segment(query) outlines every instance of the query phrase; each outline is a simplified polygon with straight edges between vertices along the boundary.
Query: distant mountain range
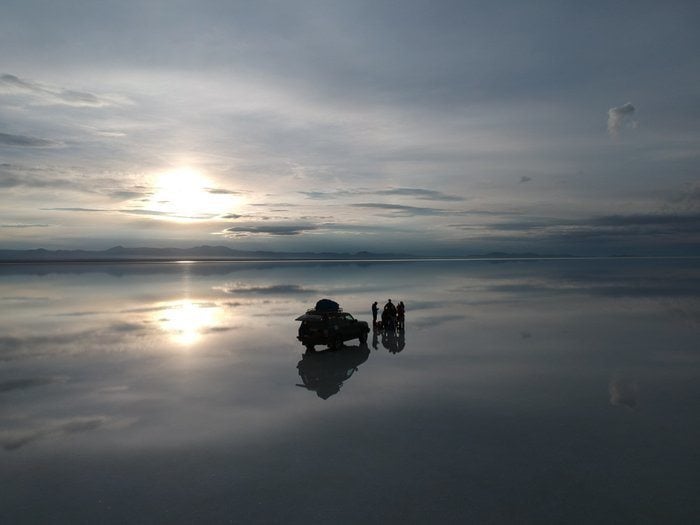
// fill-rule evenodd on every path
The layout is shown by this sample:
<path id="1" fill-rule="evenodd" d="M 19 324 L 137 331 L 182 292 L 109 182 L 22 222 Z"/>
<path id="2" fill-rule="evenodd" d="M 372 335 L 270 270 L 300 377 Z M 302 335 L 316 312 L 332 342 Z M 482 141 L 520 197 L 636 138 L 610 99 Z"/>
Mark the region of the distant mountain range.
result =
<path id="1" fill-rule="evenodd" d="M 191 248 L 170 248 L 128 247 L 118 246 L 105 250 L 48 250 L 43 248 L 26 250 L 0 250 L 0 261 L 13 262 L 92 261 L 115 261 L 128 260 L 161 261 L 194 260 L 200 261 L 213 260 L 272 260 L 289 259 L 293 260 L 318 259 L 371 259 L 402 258 L 411 257 L 403 254 L 373 253 L 364 251 L 353 253 L 321 252 L 285 252 L 236 250 L 223 246 L 209 246 L 205 245 Z"/>
<path id="2" fill-rule="evenodd" d="M 172 248 L 128 247 L 118 246 L 105 250 L 48 250 L 43 248 L 26 250 L 14 250 L 0 249 L 0 262 L 43 262 L 142 261 L 167 261 L 190 260 L 200 261 L 229 260 L 368 260 L 395 259 L 419 259 L 426 258 L 406 254 L 384 253 L 374 253 L 366 251 L 351 253 L 325 252 L 285 252 L 236 250 L 223 246 L 204 246 L 189 248 Z M 543 255 L 532 253 L 516 253 L 492 252 L 487 254 L 447 258 L 475 258 L 504 259 L 558 257 L 573 257 L 569 255 Z"/>

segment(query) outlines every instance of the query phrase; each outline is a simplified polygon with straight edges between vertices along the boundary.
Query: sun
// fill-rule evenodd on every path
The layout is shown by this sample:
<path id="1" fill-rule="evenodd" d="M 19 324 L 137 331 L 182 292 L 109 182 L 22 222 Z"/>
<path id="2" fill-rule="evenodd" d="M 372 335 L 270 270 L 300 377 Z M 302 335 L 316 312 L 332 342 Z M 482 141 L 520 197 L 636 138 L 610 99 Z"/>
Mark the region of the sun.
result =
<path id="1" fill-rule="evenodd" d="M 178 221 L 190 221 L 212 219 L 222 214 L 231 212 L 241 198 L 225 190 L 217 189 L 215 184 L 198 171 L 188 167 L 184 167 L 160 173 L 156 178 L 154 192 L 150 198 L 148 204 L 148 210 L 155 212 L 154 217 Z"/>

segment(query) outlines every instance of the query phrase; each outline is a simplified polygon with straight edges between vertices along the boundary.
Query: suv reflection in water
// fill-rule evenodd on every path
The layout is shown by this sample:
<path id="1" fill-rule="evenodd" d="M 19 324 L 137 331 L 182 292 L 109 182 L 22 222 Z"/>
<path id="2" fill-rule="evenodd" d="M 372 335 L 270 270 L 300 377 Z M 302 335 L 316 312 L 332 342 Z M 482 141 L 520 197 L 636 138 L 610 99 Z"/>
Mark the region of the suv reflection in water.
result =
<path id="1" fill-rule="evenodd" d="M 326 399 L 339 392 L 343 382 L 350 378 L 354 372 L 358 370 L 359 365 L 363 363 L 368 359 L 370 352 L 369 348 L 364 344 L 360 346 L 347 346 L 334 350 L 328 350 L 321 352 L 305 352 L 297 367 L 302 383 L 296 385 L 315 392 L 321 399 Z"/>

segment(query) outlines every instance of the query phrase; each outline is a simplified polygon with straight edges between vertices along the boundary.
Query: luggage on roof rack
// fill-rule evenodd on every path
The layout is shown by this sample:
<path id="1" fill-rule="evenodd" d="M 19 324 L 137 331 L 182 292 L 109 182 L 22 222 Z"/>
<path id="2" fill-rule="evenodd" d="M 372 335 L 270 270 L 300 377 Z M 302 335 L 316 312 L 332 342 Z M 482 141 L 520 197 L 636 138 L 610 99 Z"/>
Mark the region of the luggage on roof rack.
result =
<path id="1" fill-rule="evenodd" d="M 329 299 L 321 299 L 316 303 L 315 310 L 317 312 L 336 312 L 340 310 L 339 304 L 336 302 Z"/>

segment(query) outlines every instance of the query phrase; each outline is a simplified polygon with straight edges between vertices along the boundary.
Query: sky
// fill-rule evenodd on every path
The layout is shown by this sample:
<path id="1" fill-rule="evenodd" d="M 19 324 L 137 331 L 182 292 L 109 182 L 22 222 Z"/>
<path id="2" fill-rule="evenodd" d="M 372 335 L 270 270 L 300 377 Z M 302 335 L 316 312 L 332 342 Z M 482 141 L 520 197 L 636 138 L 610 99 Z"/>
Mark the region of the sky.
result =
<path id="1" fill-rule="evenodd" d="M 434 255 L 465 255 L 493 251 L 611 255 L 700 255 L 700 6 L 697 2 L 439 1 L 139 1 L 101 2 L 5 0 L 0 5 L 0 248 L 67 248 L 104 249 L 114 246 L 188 247 L 202 245 L 282 251 L 368 251 Z"/>

